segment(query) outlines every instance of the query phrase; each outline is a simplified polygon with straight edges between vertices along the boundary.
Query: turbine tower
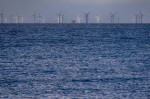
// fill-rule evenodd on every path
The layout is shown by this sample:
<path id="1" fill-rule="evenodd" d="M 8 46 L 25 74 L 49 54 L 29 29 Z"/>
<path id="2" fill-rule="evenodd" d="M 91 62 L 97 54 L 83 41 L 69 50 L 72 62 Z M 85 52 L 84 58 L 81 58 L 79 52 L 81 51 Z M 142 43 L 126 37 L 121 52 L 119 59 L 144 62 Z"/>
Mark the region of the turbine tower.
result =
<path id="1" fill-rule="evenodd" d="M 56 18 L 57 22 L 58 24 L 59 22 L 59 17 Z"/>
<path id="2" fill-rule="evenodd" d="M 142 25 L 143 22 L 143 16 L 144 16 L 140 10 L 139 16 L 139 20 Z"/>
<path id="3" fill-rule="evenodd" d="M 111 12 L 110 13 L 111 23 L 115 23 L 115 14 Z"/>
<path id="4" fill-rule="evenodd" d="M 61 18 L 61 23 L 64 23 L 64 17 L 65 13 L 62 13 Z"/>
<path id="5" fill-rule="evenodd" d="M 10 15 L 10 23 L 13 23 L 13 15 Z"/>
<path id="6" fill-rule="evenodd" d="M 20 16 L 16 16 L 15 19 L 16 19 L 16 23 L 21 23 L 21 21 L 22 17 Z"/>
<path id="7" fill-rule="evenodd" d="M 100 16 L 96 16 L 96 22 L 99 23 L 100 23 Z"/>
<path id="8" fill-rule="evenodd" d="M 15 19 L 16 19 L 16 23 L 20 22 L 19 21 L 18 16 L 16 16 Z"/>
<path id="9" fill-rule="evenodd" d="M 22 22 L 20 23 L 24 23 L 24 17 L 21 17 L 20 21 Z"/>
<path id="10" fill-rule="evenodd" d="M 62 11 L 59 12 L 61 13 L 56 14 L 58 17 L 58 22 L 59 24 L 62 23 Z"/>
<path id="11" fill-rule="evenodd" d="M 45 17 L 42 18 L 42 23 L 45 23 Z"/>
<path id="12" fill-rule="evenodd" d="M 15 20 L 16 18 L 16 23 L 18 23 L 18 17 L 16 15 Z"/>
<path id="13" fill-rule="evenodd" d="M 136 20 L 135 16 L 133 16 L 132 23 L 136 23 Z"/>
<path id="14" fill-rule="evenodd" d="M 34 25 L 36 21 L 36 15 L 34 10 L 34 14 L 32 16 L 34 20 Z"/>
<path id="15" fill-rule="evenodd" d="M 1 17 L 1 23 L 3 23 L 4 19 L 3 20 L 4 17 L 3 8 L 2 11 L 0 15 Z"/>
<path id="16" fill-rule="evenodd" d="M 88 25 L 88 18 L 90 13 L 88 13 L 90 12 L 86 13 L 82 11 L 82 12 L 85 16 L 86 25 L 87 23 Z"/>
<path id="17" fill-rule="evenodd" d="M 116 23 L 119 23 L 120 21 L 120 17 L 118 15 L 116 18 Z"/>
<path id="18" fill-rule="evenodd" d="M 135 19 L 135 23 L 138 23 L 138 19 L 139 15 L 138 14 L 134 14 Z"/>
<path id="19" fill-rule="evenodd" d="M 76 21 L 77 23 L 81 23 L 81 19 L 83 19 L 79 17 L 79 16 L 78 14 Z"/>
<path id="20" fill-rule="evenodd" d="M 7 18 L 4 18 L 4 23 L 7 23 Z"/>
<path id="21" fill-rule="evenodd" d="M 42 21 L 42 17 L 39 13 L 38 20 L 39 18 L 39 23 L 43 22 Z"/>

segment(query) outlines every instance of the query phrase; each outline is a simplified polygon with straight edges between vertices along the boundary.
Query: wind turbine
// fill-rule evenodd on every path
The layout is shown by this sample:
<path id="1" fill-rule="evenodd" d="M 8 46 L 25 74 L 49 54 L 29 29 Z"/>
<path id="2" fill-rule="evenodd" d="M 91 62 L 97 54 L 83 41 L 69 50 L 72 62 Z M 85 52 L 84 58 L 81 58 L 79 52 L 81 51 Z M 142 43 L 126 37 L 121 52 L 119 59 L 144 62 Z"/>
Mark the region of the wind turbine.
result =
<path id="1" fill-rule="evenodd" d="M 80 23 L 82 18 L 78 17 L 80 16 L 78 14 L 76 21 L 78 23 Z"/>
<path id="2" fill-rule="evenodd" d="M 96 16 L 96 22 L 99 23 L 100 23 L 100 16 Z"/>
<path id="3" fill-rule="evenodd" d="M 3 8 L 2 11 L 0 15 L 1 17 L 1 22 L 2 24 L 4 20 L 3 17 L 4 17 Z"/>
<path id="4" fill-rule="evenodd" d="M 24 17 L 21 17 L 20 21 L 22 22 L 20 23 L 24 23 Z"/>
<path id="5" fill-rule="evenodd" d="M 4 18 L 4 23 L 7 23 L 7 18 Z"/>
<path id="6" fill-rule="evenodd" d="M 59 12 L 61 13 L 56 14 L 58 17 L 58 22 L 59 24 L 62 23 L 62 11 Z"/>
<path id="7" fill-rule="evenodd" d="M 16 23 L 18 23 L 18 16 L 16 16 L 15 19 L 16 19 Z"/>
<path id="8" fill-rule="evenodd" d="M 140 15 L 136 14 L 133 14 L 135 18 L 135 23 L 138 23 L 138 16 Z"/>
<path id="9" fill-rule="evenodd" d="M 57 21 L 58 24 L 59 22 L 59 17 L 55 18 Z"/>
<path id="10" fill-rule="evenodd" d="M 21 16 L 16 16 L 15 19 L 16 19 L 16 23 L 20 23 L 21 21 Z"/>
<path id="11" fill-rule="evenodd" d="M 143 23 L 143 16 L 144 16 L 140 10 L 139 17 L 140 23 Z"/>
<path id="12" fill-rule="evenodd" d="M 34 10 L 34 14 L 30 17 L 33 17 L 34 21 L 34 25 L 36 21 L 36 15 Z"/>
<path id="13" fill-rule="evenodd" d="M 64 23 L 64 17 L 65 13 L 63 12 L 62 11 L 61 18 L 61 23 Z"/>
<path id="14" fill-rule="evenodd" d="M 115 21 L 115 13 L 110 12 L 111 22 L 112 23 L 116 22 Z"/>
<path id="15" fill-rule="evenodd" d="M 118 15 L 116 18 L 116 23 L 119 23 L 120 21 L 120 17 Z"/>
<path id="16" fill-rule="evenodd" d="M 42 18 L 42 23 L 45 23 L 45 17 Z"/>
<path id="17" fill-rule="evenodd" d="M 133 16 L 132 23 L 136 23 L 136 19 L 134 15 Z"/>
<path id="18" fill-rule="evenodd" d="M 16 16 L 15 19 L 16 19 L 16 23 L 19 23 L 19 18 L 20 20 L 19 16 Z"/>
<path id="19" fill-rule="evenodd" d="M 42 16 L 39 14 L 38 19 L 40 24 L 42 21 Z"/>
<path id="20" fill-rule="evenodd" d="M 88 13 L 90 12 L 86 13 L 82 11 L 82 12 L 85 16 L 86 25 L 87 23 L 88 25 L 88 18 L 90 13 Z"/>
<path id="21" fill-rule="evenodd" d="M 10 21 L 12 24 L 13 20 L 12 22 L 13 19 L 13 16 L 15 15 L 10 15 Z"/>

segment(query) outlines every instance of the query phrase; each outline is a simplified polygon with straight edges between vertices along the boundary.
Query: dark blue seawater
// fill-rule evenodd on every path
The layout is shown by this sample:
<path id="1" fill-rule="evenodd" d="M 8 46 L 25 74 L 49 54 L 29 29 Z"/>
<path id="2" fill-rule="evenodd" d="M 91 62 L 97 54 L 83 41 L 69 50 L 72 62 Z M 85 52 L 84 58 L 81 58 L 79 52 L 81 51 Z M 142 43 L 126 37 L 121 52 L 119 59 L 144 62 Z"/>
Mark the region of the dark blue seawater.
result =
<path id="1" fill-rule="evenodd" d="M 99 25 L 95 24 L 65 24 L 61 25 L 55 24 L 1 24 L 0 27 L 0 98 L 3 99 L 7 98 L 8 99 L 150 99 L 150 24 L 142 24 L 144 25 L 136 24 L 103 24 Z"/>

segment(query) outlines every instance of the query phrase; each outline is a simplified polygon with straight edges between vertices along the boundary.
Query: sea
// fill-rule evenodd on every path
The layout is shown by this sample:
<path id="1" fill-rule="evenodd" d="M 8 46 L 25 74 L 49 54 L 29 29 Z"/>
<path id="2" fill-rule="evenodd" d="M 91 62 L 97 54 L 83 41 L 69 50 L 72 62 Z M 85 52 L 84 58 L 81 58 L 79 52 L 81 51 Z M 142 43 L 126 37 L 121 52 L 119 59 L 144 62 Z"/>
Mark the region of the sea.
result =
<path id="1" fill-rule="evenodd" d="M 150 99 L 150 24 L 0 24 L 0 99 Z"/>

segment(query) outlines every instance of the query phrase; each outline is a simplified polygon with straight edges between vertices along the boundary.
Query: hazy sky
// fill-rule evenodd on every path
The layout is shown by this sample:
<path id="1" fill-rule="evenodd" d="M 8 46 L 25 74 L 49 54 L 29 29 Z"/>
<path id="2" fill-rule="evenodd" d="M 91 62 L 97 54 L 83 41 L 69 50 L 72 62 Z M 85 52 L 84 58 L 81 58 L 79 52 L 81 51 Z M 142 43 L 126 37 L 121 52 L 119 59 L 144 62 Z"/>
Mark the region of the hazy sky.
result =
<path id="1" fill-rule="evenodd" d="M 84 15 L 80 12 L 82 11 L 86 12 L 90 12 L 89 21 L 90 22 L 96 22 L 96 20 L 95 16 L 97 15 L 101 15 L 102 19 L 102 22 L 110 22 L 110 18 L 109 13 L 110 11 L 116 13 L 120 16 L 120 21 L 123 22 L 131 22 L 133 13 L 137 13 L 141 10 L 145 16 L 144 17 L 144 22 L 146 23 L 150 22 L 150 0 L 0 0 L 0 9 L 4 8 L 4 13 L 8 20 L 9 23 L 10 19 L 10 16 L 11 14 L 16 15 L 20 15 L 24 16 L 25 20 L 25 22 L 33 22 L 33 18 L 31 17 L 32 15 L 35 10 L 37 15 L 41 14 L 44 18 L 45 16 L 45 21 L 48 22 L 54 23 L 57 22 L 56 18 L 57 18 L 56 14 L 60 12 L 61 10 L 65 12 L 65 22 L 71 22 L 71 20 L 75 19 L 77 16 L 78 15 L 82 18 L 81 22 L 85 22 L 84 17 Z"/>

